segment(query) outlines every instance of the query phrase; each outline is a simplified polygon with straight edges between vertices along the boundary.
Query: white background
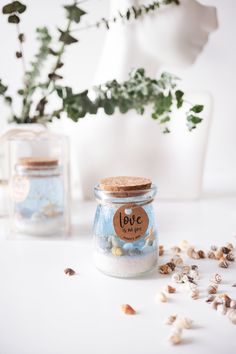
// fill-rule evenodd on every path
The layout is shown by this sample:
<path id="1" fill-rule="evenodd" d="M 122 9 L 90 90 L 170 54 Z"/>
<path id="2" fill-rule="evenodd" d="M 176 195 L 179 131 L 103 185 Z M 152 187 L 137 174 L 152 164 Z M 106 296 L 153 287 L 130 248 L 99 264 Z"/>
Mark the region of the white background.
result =
<path id="1" fill-rule="evenodd" d="M 214 114 L 210 132 L 208 147 L 205 166 L 204 185 L 208 191 L 215 188 L 229 192 L 236 191 L 236 119 L 235 115 L 236 109 L 235 84 L 236 72 L 236 42 L 234 38 L 236 31 L 235 15 L 236 11 L 236 2 L 232 0 L 205 0 L 204 3 L 216 6 L 218 10 L 219 26 L 218 31 L 212 34 L 208 45 L 192 67 L 181 69 L 172 67 L 167 69 L 177 74 L 183 78 L 185 86 L 194 89 L 208 90 L 212 93 L 214 100 Z M 65 58 L 66 65 L 63 71 L 66 82 L 78 91 L 90 86 L 92 82 L 104 41 L 105 30 L 95 30 L 77 33 L 80 43 L 69 48 Z M 34 39 L 34 27 L 46 25 L 52 30 L 56 27 L 63 27 L 64 19 L 64 13 L 61 5 L 67 2 L 63 0 L 29 0 L 24 2 L 28 5 L 28 11 L 22 23 L 22 28 L 27 37 L 26 50 L 26 57 L 28 61 L 37 48 Z M 14 26 L 8 24 L 6 18 L 0 16 L 0 77 L 10 85 L 12 92 L 19 87 L 21 76 L 21 63 L 15 59 L 14 55 L 17 45 Z M 92 22 L 108 14 L 109 0 L 91 0 L 82 5 L 93 14 L 83 21 Z M 7 117 L 7 112 L 1 103 L 1 127 Z M 4 1 L 0 0 L 0 5 L 4 5 Z"/>

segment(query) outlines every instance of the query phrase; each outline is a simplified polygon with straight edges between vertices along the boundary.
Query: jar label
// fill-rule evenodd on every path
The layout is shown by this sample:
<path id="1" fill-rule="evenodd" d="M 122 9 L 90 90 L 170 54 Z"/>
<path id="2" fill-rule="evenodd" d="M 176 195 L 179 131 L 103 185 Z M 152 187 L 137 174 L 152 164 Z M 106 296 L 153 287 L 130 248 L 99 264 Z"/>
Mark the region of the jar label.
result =
<path id="1" fill-rule="evenodd" d="M 116 212 L 113 219 L 113 223 L 115 231 L 118 237 L 127 242 L 133 242 L 137 240 L 143 236 L 148 228 L 149 220 L 148 216 L 146 212 L 142 207 L 135 204 L 127 204 L 119 208 Z"/>
<path id="2" fill-rule="evenodd" d="M 25 176 L 14 175 L 10 182 L 9 189 L 10 196 L 13 201 L 17 203 L 22 202 L 27 198 L 30 188 L 30 183 L 29 179 Z"/>

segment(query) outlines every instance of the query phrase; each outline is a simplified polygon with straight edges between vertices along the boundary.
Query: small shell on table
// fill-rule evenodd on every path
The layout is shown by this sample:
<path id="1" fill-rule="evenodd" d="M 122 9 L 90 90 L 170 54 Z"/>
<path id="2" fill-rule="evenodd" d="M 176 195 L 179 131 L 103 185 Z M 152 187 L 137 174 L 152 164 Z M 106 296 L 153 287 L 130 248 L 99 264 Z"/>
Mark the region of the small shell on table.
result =
<path id="1" fill-rule="evenodd" d="M 234 309 L 229 309 L 227 313 L 227 316 L 232 323 L 235 324 L 236 324 L 236 310 Z"/>
<path id="2" fill-rule="evenodd" d="M 223 257 L 223 253 L 221 249 L 220 249 L 216 251 L 215 254 L 215 259 L 219 260 Z"/>
<path id="3" fill-rule="evenodd" d="M 225 259 L 230 262 L 234 262 L 235 260 L 234 254 L 232 253 L 230 253 L 226 255 Z"/>
<path id="4" fill-rule="evenodd" d="M 205 252 L 202 250 L 200 250 L 197 252 L 200 259 L 202 259 L 206 258 Z"/>
<path id="5" fill-rule="evenodd" d="M 166 318 L 164 322 L 164 323 L 168 325 L 172 325 L 175 321 L 177 317 L 176 313 L 175 315 L 171 315 Z"/>
<path id="6" fill-rule="evenodd" d="M 207 255 L 209 259 L 216 259 L 215 252 L 216 251 L 210 250 Z"/>
<path id="7" fill-rule="evenodd" d="M 182 339 L 182 331 L 179 330 L 181 329 L 177 329 L 173 331 L 169 337 L 169 340 L 171 344 L 175 345 L 181 343 Z"/>
<path id="8" fill-rule="evenodd" d="M 124 304 L 120 306 L 122 307 L 121 308 L 124 313 L 128 315 L 132 315 L 136 314 L 136 311 L 128 304 Z"/>
<path id="9" fill-rule="evenodd" d="M 194 300 L 199 299 L 199 290 L 197 289 L 193 289 L 190 294 L 190 297 Z"/>
<path id="10" fill-rule="evenodd" d="M 194 248 L 195 247 L 189 247 L 187 250 L 187 254 L 190 258 L 195 259 L 199 259 L 200 257 L 198 253 Z"/>
<path id="11" fill-rule="evenodd" d="M 214 273 L 211 278 L 211 280 L 210 278 L 211 282 L 218 284 L 220 284 L 222 280 L 222 278 L 220 274 L 216 273 Z"/>
<path id="12" fill-rule="evenodd" d="M 208 292 L 208 294 L 216 294 L 218 289 L 218 285 L 217 284 L 213 284 L 213 283 L 209 285 L 207 290 Z"/>
<path id="13" fill-rule="evenodd" d="M 181 283 L 183 282 L 182 278 L 183 280 L 183 274 L 179 272 L 175 272 L 172 276 L 172 280 L 177 283 Z"/>
<path id="14" fill-rule="evenodd" d="M 182 251 L 186 251 L 188 249 L 189 245 L 188 241 L 187 240 L 183 240 L 179 243 L 178 247 L 179 245 L 179 247 Z"/>
<path id="15" fill-rule="evenodd" d="M 176 292 L 176 288 L 173 287 L 169 285 L 166 286 L 166 291 L 169 293 L 175 293 Z"/>
<path id="16" fill-rule="evenodd" d="M 210 303 L 212 303 L 215 299 L 215 295 L 210 295 L 206 298 L 205 302 Z"/>
<path id="17" fill-rule="evenodd" d="M 165 293 L 161 292 L 159 294 L 158 292 L 156 296 L 156 300 L 157 300 L 164 303 L 165 302 L 167 302 L 167 295 L 166 297 Z"/>
<path id="18" fill-rule="evenodd" d="M 219 267 L 224 268 L 228 268 L 229 264 L 228 264 L 227 260 L 222 257 L 220 260 L 219 265 L 218 263 Z"/>
<path id="19" fill-rule="evenodd" d="M 190 329 L 192 327 L 193 321 L 193 320 L 187 317 L 183 317 L 185 318 L 180 318 L 176 319 L 175 323 L 174 321 L 174 326 L 178 328 L 185 329 Z"/>
<path id="20" fill-rule="evenodd" d="M 159 266 L 159 273 L 162 274 L 168 274 L 172 273 L 172 269 L 170 268 L 168 264 L 163 264 Z"/>

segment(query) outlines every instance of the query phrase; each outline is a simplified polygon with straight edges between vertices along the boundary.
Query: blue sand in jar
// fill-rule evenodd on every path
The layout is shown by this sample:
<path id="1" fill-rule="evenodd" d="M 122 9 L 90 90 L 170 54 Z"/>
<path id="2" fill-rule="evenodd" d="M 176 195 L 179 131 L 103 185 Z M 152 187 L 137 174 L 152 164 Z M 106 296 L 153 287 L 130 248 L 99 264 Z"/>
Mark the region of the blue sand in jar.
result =
<path id="1" fill-rule="evenodd" d="M 94 229 L 94 235 L 100 240 L 98 245 L 101 249 L 105 250 L 109 250 L 108 244 L 109 237 L 112 237 L 116 244 L 112 245 L 122 247 L 126 254 L 133 255 L 139 255 L 143 253 L 153 252 L 157 246 L 157 241 L 150 241 L 147 243 L 145 239 L 149 234 L 151 229 L 155 223 L 154 219 L 154 215 L 152 207 L 148 204 L 143 207 L 148 215 L 149 221 L 149 225 L 145 235 L 136 241 L 131 243 L 127 243 L 116 236 L 113 224 L 113 218 L 117 208 L 110 207 L 109 205 L 105 205 L 99 204 L 96 210 Z M 157 233 L 155 232 L 155 236 L 157 237 Z"/>
<path id="2" fill-rule="evenodd" d="M 15 211 L 25 218 L 30 218 L 35 215 L 41 213 L 46 217 L 50 217 L 52 215 L 46 213 L 47 207 L 50 213 L 50 205 L 52 210 L 58 214 L 62 214 L 63 212 L 64 197 L 63 194 L 63 182 L 61 178 L 57 176 L 51 176 L 47 178 L 30 178 L 30 189 L 26 199 L 24 201 L 15 204 Z"/>

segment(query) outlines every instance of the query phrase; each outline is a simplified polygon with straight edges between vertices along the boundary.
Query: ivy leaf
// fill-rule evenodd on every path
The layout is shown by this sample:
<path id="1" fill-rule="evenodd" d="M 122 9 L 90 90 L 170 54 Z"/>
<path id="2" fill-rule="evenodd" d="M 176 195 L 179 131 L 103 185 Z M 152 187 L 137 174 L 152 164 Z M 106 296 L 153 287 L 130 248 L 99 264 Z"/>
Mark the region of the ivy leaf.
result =
<path id="1" fill-rule="evenodd" d="M 166 123 L 170 121 L 170 117 L 168 116 L 165 117 L 160 120 L 161 125 L 162 124 Z"/>
<path id="2" fill-rule="evenodd" d="M 22 33 L 21 32 L 18 36 L 19 41 L 22 43 L 25 41 L 25 35 Z"/>
<path id="3" fill-rule="evenodd" d="M 201 123 L 201 122 L 203 119 L 197 116 L 190 114 L 192 115 L 187 116 L 187 120 L 195 125 Z"/>
<path id="4" fill-rule="evenodd" d="M 166 112 L 170 111 L 170 110 L 172 103 L 172 96 L 170 92 L 169 93 L 166 97 L 162 92 L 158 94 L 155 104 L 155 111 L 157 115 L 161 115 Z"/>
<path id="5" fill-rule="evenodd" d="M 20 22 L 20 18 L 16 15 L 10 15 L 8 18 L 8 22 L 11 23 L 18 24 Z"/>
<path id="6" fill-rule="evenodd" d="M 44 96 L 39 102 L 36 107 L 36 111 L 38 111 L 41 117 L 42 116 L 43 116 L 45 108 L 45 107 L 48 102 Z"/>
<path id="7" fill-rule="evenodd" d="M 166 134 L 170 133 L 170 131 L 166 126 L 165 129 L 163 131 L 164 134 Z"/>
<path id="8" fill-rule="evenodd" d="M 17 51 L 16 54 L 17 59 L 18 58 L 22 58 L 22 52 Z"/>
<path id="9" fill-rule="evenodd" d="M 5 14 L 11 14 L 16 12 L 21 13 L 23 13 L 26 9 L 27 8 L 26 5 L 23 4 L 18 1 L 13 1 L 13 2 L 6 5 L 2 8 L 2 13 Z"/>
<path id="10" fill-rule="evenodd" d="M 68 31 L 63 31 L 59 29 L 59 30 L 61 34 L 59 40 L 65 44 L 66 45 L 68 45 L 78 42 L 78 40 L 76 38 L 72 37 Z"/>
<path id="11" fill-rule="evenodd" d="M 1 79 L 0 82 L 0 95 L 4 95 L 4 94 L 7 90 L 7 86 L 6 86 L 1 83 Z"/>
<path id="12" fill-rule="evenodd" d="M 66 9 L 67 13 L 67 18 L 74 22 L 79 23 L 81 19 L 82 16 L 86 14 L 86 12 L 80 8 L 75 5 L 77 4 L 72 4 L 74 5 L 68 5 L 63 7 Z"/>
<path id="13" fill-rule="evenodd" d="M 182 106 L 184 101 L 183 100 L 184 93 L 180 90 L 178 90 L 175 92 L 175 96 L 177 101 L 177 108 L 183 107 Z"/>
<path id="14" fill-rule="evenodd" d="M 12 98 L 9 96 L 5 96 L 4 98 L 7 104 L 11 105 L 12 101 Z"/>
<path id="15" fill-rule="evenodd" d="M 194 106 L 189 110 L 195 113 L 199 113 L 203 111 L 204 106 L 202 105 L 196 105 Z"/>
<path id="16" fill-rule="evenodd" d="M 55 73 L 50 73 L 49 75 L 48 73 L 48 78 L 53 81 L 55 81 L 63 78 L 63 77 Z"/>

